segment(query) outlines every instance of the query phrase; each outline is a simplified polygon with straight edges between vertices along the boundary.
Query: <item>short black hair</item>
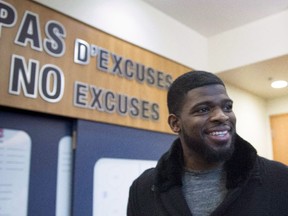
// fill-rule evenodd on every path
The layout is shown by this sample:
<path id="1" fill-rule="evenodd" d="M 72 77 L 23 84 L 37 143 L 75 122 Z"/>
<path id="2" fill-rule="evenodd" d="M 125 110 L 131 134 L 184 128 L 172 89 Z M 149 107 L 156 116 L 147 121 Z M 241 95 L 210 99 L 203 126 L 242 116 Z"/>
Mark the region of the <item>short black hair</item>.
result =
<path id="1" fill-rule="evenodd" d="M 178 115 L 181 110 L 183 103 L 185 97 L 188 92 L 189 91 L 195 88 L 201 87 L 203 86 L 215 84 L 219 84 L 225 86 L 222 80 L 214 74 L 209 72 L 203 71 L 198 71 L 194 70 L 196 71 L 191 71 L 183 74 L 176 79 L 175 80 L 171 85 L 169 88 L 167 98 L 167 103 L 169 114 L 174 114 Z"/>

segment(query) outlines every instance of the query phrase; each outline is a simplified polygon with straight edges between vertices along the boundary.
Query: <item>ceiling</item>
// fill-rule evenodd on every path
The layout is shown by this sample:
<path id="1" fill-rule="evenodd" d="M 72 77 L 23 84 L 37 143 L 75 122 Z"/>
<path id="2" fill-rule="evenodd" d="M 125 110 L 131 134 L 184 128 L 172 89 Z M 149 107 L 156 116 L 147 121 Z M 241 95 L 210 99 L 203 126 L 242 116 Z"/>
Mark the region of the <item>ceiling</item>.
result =
<path id="1" fill-rule="evenodd" d="M 142 0 L 145 2 L 192 29 L 204 36 L 209 37 L 241 26 L 278 13 L 288 9 L 288 0 L 214 0 Z M 284 89 L 272 89 L 270 86 L 270 80 L 281 79 L 288 80 L 288 56 L 283 56 L 281 57 L 261 62 L 224 72 L 218 74 L 224 81 L 266 99 L 271 99 L 283 96 L 288 94 L 288 87 Z"/>

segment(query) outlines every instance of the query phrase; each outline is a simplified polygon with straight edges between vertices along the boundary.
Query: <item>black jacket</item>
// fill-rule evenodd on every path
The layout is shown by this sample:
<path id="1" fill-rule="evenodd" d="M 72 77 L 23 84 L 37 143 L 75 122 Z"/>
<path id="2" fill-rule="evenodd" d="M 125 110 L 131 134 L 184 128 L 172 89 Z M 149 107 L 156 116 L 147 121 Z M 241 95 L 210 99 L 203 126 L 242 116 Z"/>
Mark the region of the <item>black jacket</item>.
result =
<path id="1" fill-rule="evenodd" d="M 225 168 L 227 175 L 226 186 L 228 190 L 228 194 L 222 203 L 211 215 L 218 216 L 288 216 L 288 168 L 284 165 L 277 162 L 268 160 L 257 155 L 256 150 L 247 142 L 237 135 L 235 145 L 235 150 L 231 159 L 225 163 Z M 192 215 L 182 193 L 182 176 L 183 158 L 181 144 L 179 139 L 176 139 L 169 151 L 164 154 L 160 159 L 156 167 L 145 171 L 143 174 L 134 181 L 130 189 L 128 206 L 127 211 L 127 216 L 190 216 Z"/>

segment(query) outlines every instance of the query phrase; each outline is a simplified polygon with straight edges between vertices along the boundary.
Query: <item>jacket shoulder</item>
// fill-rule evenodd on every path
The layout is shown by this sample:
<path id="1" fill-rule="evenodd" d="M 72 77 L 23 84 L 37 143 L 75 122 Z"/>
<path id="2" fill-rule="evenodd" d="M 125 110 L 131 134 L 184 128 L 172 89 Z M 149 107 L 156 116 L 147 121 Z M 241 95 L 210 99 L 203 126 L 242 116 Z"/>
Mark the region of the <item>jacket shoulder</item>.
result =
<path id="1" fill-rule="evenodd" d="M 288 168 L 286 165 L 279 162 L 259 157 L 259 162 L 262 172 L 262 187 L 260 187 L 262 191 L 262 200 L 266 195 L 269 200 L 267 203 L 271 212 L 274 215 L 287 215 L 288 209 Z"/>
<path id="2" fill-rule="evenodd" d="M 260 166 L 264 171 L 266 174 L 270 174 L 277 175 L 277 174 L 286 176 L 288 179 L 288 166 L 280 162 L 261 157 L 259 155 L 258 159 Z"/>
<path id="3" fill-rule="evenodd" d="M 150 168 L 142 173 L 138 178 L 136 178 L 130 187 L 129 194 L 127 213 L 128 216 L 135 216 L 135 215 L 139 216 L 146 215 L 147 211 L 152 213 L 154 211 L 153 206 L 154 206 L 153 197 L 152 187 L 155 174 L 155 168 Z"/>
<path id="4" fill-rule="evenodd" d="M 145 170 L 139 177 L 135 179 L 132 185 L 137 185 L 138 190 L 145 189 L 143 190 L 151 189 L 152 186 L 154 181 L 155 175 L 155 168 L 152 168 Z"/>
<path id="5" fill-rule="evenodd" d="M 276 192 L 279 190 L 286 191 L 287 194 L 288 192 L 288 166 L 282 163 L 272 160 L 267 159 L 262 157 L 259 157 L 258 162 L 260 169 L 261 174 L 262 172 L 262 179 L 265 184 L 270 185 L 267 187 L 270 187 L 271 191 Z"/>

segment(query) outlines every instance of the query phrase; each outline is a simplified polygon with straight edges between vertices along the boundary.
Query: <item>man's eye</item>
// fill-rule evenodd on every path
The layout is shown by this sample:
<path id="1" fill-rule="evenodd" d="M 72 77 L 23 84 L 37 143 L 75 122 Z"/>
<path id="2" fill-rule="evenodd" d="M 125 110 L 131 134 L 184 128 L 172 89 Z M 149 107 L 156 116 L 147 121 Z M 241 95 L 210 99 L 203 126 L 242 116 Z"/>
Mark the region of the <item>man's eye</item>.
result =
<path id="1" fill-rule="evenodd" d="M 226 104 L 224 108 L 225 111 L 232 111 L 233 107 L 233 104 Z"/>
<path id="2" fill-rule="evenodd" d="M 199 108 L 198 111 L 198 113 L 206 113 L 210 111 L 209 107 L 202 107 L 204 108 Z"/>

